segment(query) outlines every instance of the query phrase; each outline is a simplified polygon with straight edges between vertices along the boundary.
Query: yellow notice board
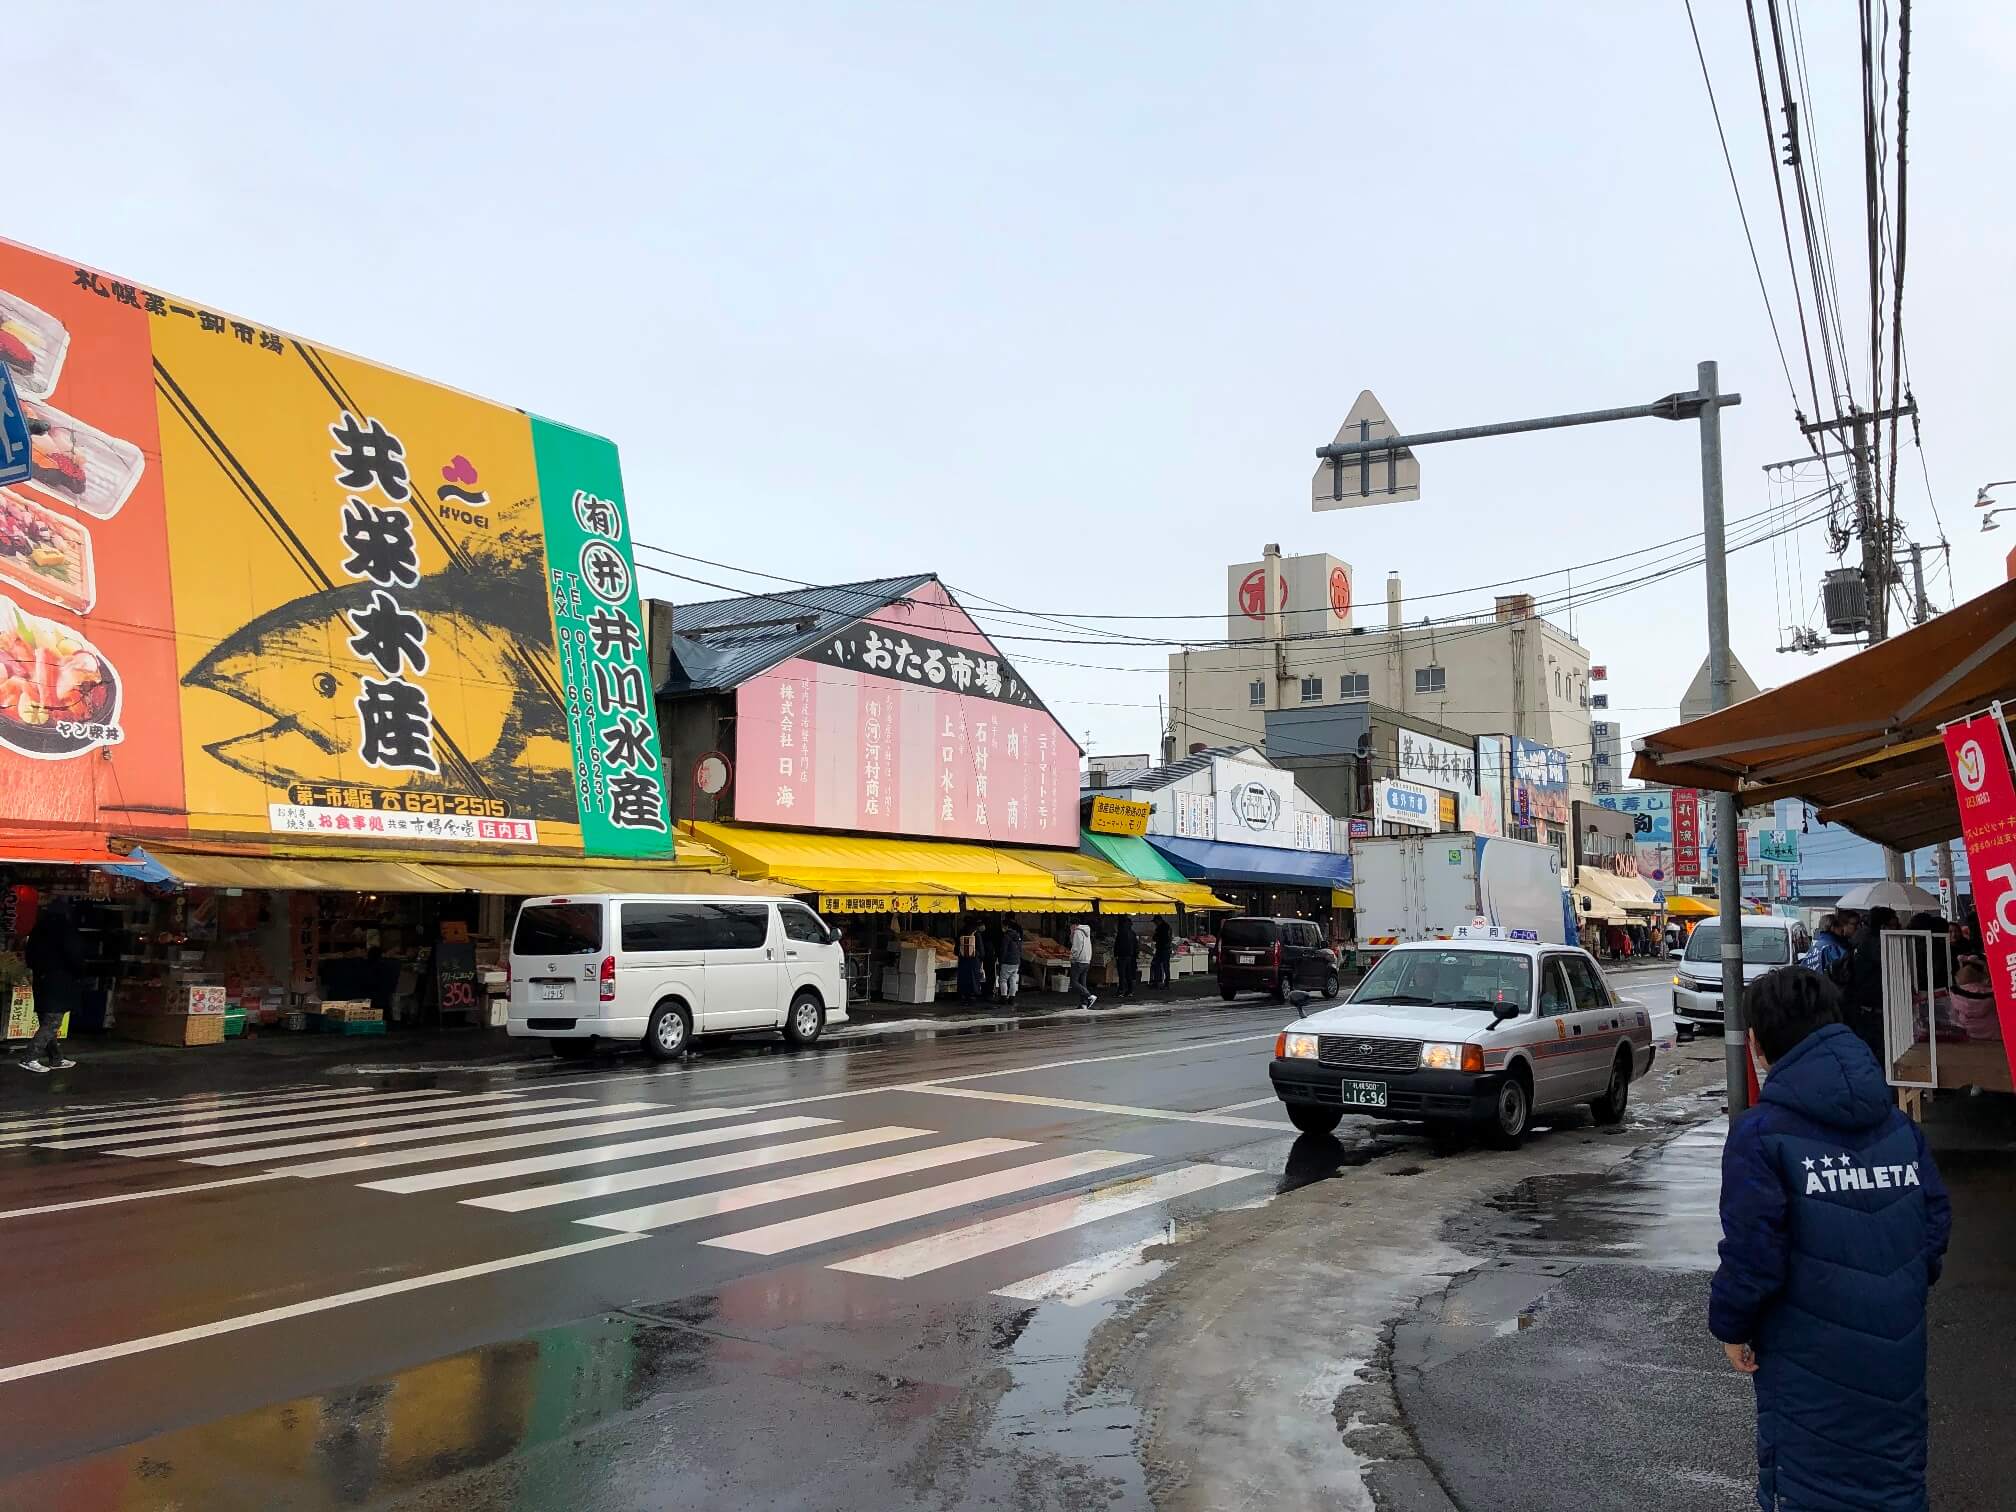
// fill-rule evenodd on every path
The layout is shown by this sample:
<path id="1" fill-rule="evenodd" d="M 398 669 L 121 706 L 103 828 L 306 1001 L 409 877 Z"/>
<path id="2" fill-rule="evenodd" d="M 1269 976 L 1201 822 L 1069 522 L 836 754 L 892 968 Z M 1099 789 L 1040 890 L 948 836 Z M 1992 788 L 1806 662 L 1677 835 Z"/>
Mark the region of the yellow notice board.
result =
<path id="1" fill-rule="evenodd" d="M 1093 798 L 1088 824 L 1089 831 L 1095 833 L 1140 837 L 1146 835 L 1148 822 L 1153 810 L 1152 803 L 1101 796 Z"/>

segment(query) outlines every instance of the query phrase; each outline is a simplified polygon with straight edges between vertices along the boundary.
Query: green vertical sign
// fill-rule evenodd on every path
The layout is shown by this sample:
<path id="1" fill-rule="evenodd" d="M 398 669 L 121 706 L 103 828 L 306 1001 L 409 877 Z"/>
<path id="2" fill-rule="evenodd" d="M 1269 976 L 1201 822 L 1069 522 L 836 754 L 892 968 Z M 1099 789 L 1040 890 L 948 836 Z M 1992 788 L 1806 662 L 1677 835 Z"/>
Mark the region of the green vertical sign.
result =
<path id="1" fill-rule="evenodd" d="M 609 440 L 532 416 L 530 420 L 543 519 L 548 585 L 565 693 L 576 793 L 585 854 L 619 857 L 669 857 L 673 842 L 634 556 L 625 511 L 617 450 Z"/>

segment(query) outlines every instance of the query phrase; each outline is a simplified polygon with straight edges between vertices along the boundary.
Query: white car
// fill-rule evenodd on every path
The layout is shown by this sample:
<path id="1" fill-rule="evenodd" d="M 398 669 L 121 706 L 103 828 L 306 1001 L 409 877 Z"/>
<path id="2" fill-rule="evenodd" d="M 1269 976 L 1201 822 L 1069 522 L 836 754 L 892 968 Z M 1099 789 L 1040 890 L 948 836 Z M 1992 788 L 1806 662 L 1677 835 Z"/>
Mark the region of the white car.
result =
<path id="1" fill-rule="evenodd" d="M 508 1031 L 512 1037 L 544 1038 L 562 1055 L 586 1055 L 599 1041 L 640 1044 L 660 1060 L 680 1056 L 696 1036 L 773 1029 L 797 1046 L 816 1042 L 827 1024 L 847 1021 L 843 953 L 836 934 L 813 910 L 791 899 L 598 894 L 542 897 L 525 901 L 518 914 L 511 943 Z"/>
<path id="2" fill-rule="evenodd" d="M 1618 1124 L 1625 1115 L 1631 1081 L 1649 1073 L 1658 1042 L 1671 1043 L 1642 1004 L 1616 996 L 1593 957 L 1578 948 L 1504 937 L 1498 929 L 1458 929 L 1453 940 L 1397 944 L 1367 973 L 1345 1004 L 1312 1014 L 1286 1027 L 1278 1038 L 1269 1076 L 1298 1131 L 1329 1134 L 1346 1115 L 1427 1123 L 1439 1135 L 1473 1127 L 1504 1147 L 1521 1143 L 1535 1119 L 1587 1104 L 1600 1124 Z"/>
<path id="3" fill-rule="evenodd" d="M 1706 919 L 1695 927 L 1672 979 L 1674 1012 L 1683 1019 L 1721 1024 L 1725 1021 L 1721 956 L 1722 925 L 1718 919 Z M 1745 988 L 1766 973 L 1796 961 L 1801 952 L 1803 929 L 1797 920 L 1773 916 L 1746 916 L 1740 923 Z"/>

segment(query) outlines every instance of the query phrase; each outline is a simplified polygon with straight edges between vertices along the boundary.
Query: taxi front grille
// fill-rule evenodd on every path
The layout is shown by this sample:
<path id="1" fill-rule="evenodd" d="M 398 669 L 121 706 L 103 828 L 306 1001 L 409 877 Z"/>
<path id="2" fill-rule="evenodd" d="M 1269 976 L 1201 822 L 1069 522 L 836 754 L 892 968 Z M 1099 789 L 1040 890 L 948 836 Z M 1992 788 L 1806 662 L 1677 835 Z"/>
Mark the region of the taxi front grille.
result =
<path id="1" fill-rule="evenodd" d="M 1319 1037 L 1319 1062 L 1328 1066 L 1396 1071 L 1419 1069 L 1421 1041 L 1326 1035 Z"/>

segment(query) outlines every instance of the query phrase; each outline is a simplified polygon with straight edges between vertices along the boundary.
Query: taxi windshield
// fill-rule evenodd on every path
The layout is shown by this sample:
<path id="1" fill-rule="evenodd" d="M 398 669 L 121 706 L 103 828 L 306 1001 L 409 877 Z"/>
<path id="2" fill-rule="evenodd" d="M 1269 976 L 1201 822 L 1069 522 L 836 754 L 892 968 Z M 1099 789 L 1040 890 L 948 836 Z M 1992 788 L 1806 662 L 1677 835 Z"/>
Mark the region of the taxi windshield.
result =
<path id="1" fill-rule="evenodd" d="M 1372 967 L 1349 1000 L 1355 1004 L 1393 1004 L 1454 1007 L 1493 1010 L 1501 1007 L 1522 1014 L 1530 1004 L 1531 968 L 1527 955 L 1509 952 L 1454 948 L 1450 949 L 1390 951 Z"/>

